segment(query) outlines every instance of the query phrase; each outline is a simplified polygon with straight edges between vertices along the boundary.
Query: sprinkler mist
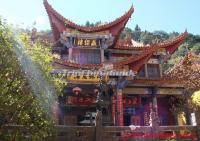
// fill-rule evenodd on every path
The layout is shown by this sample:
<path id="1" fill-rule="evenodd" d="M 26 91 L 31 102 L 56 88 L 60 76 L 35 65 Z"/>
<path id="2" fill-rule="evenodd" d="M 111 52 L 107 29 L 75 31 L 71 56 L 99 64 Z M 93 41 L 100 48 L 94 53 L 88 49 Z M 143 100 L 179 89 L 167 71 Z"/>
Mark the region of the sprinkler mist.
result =
<path id="1" fill-rule="evenodd" d="M 54 116 L 53 113 L 52 109 L 57 109 L 55 108 L 56 104 L 56 93 L 55 89 L 51 83 L 46 79 L 39 66 L 39 65 L 36 64 L 26 52 L 26 50 L 23 43 L 15 38 L 14 52 L 15 52 L 23 70 L 27 76 L 28 81 L 31 86 L 34 96 L 39 100 L 43 107 L 45 109 L 48 116 L 50 118 Z"/>

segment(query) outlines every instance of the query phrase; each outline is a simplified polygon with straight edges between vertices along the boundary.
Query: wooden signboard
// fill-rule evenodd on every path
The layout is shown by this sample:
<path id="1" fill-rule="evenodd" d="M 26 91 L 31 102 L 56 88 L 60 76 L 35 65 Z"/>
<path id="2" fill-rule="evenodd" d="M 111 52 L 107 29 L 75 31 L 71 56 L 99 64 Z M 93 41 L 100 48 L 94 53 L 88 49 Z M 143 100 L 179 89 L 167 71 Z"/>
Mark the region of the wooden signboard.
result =
<path id="1" fill-rule="evenodd" d="M 75 38 L 74 41 L 74 45 L 78 47 L 80 46 L 81 47 L 94 47 L 95 48 L 100 47 L 100 40 L 96 39 L 89 39 L 79 38 Z"/>
<path id="2" fill-rule="evenodd" d="M 94 82 L 95 83 L 96 82 L 100 82 L 101 79 L 99 75 L 80 75 L 82 76 L 74 75 L 69 75 L 71 76 L 67 76 L 67 80 L 70 81 L 85 82 Z M 102 79 L 106 81 L 110 80 L 109 79 L 109 77 L 108 76 L 104 76 Z"/>

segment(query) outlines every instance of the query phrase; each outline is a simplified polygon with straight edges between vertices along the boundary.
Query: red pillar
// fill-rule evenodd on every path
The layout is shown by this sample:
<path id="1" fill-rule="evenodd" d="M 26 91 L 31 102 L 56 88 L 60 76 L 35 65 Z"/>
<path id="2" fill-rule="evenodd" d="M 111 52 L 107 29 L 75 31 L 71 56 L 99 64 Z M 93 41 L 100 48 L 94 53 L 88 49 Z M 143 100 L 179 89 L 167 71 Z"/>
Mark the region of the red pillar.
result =
<path id="1" fill-rule="evenodd" d="M 115 105 L 115 97 L 113 95 L 111 99 L 112 103 L 112 122 L 114 126 L 115 124 L 115 119 L 116 121 L 115 114 L 115 108 L 116 110 Z"/>
<path id="2" fill-rule="evenodd" d="M 122 89 L 118 89 L 117 92 L 117 105 L 118 119 L 118 126 L 123 126 L 124 125 L 123 114 L 123 100 L 122 93 Z"/>

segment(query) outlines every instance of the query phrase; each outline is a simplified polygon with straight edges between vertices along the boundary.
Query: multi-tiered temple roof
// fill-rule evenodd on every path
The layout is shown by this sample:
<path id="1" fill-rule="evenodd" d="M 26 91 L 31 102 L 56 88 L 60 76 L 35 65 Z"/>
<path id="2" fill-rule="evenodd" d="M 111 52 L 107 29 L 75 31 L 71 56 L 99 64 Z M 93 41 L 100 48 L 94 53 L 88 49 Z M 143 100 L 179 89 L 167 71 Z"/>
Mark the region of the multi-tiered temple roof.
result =
<path id="1" fill-rule="evenodd" d="M 44 0 L 44 4 L 49 17 L 54 37 L 56 43 L 60 43 L 60 35 L 63 33 L 70 33 L 72 32 L 76 34 L 74 36 L 78 35 L 74 32 L 81 34 L 91 35 L 90 34 L 94 35 L 92 36 L 105 34 L 113 37 L 113 41 L 109 45 L 107 49 L 111 52 L 113 56 L 124 56 L 124 58 L 120 60 L 110 62 L 113 66 L 113 68 L 118 68 L 121 66 L 128 65 L 130 69 L 136 72 L 140 70 L 144 63 L 148 61 L 153 55 L 161 50 L 165 50 L 163 51 L 168 55 L 169 55 L 173 54 L 178 47 L 184 42 L 188 34 L 187 31 L 176 37 L 160 43 L 148 45 L 139 46 L 134 46 L 131 41 L 122 41 L 118 39 L 120 34 L 134 11 L 133 5 L 123 16 L 122 16 L 118 18 L 112 22 L 102 25 L 92 27 L 82 26 L 75 23 L 65 18 L 61 15 L 54 9 L 52 7 L 48 2 L 47 0 Z M 98 64 L 80 64 L 76 62 L 73 62 L 69 60 L 55 59 L 55 63 L 65 66 L 70 67 L 85 69 L 99 69 L 103 67 L 106 62 L 101 62 Z M 131 53 L 129 53 L 133 51 L 139 51 L 139 53 L 134 55 Z"/>

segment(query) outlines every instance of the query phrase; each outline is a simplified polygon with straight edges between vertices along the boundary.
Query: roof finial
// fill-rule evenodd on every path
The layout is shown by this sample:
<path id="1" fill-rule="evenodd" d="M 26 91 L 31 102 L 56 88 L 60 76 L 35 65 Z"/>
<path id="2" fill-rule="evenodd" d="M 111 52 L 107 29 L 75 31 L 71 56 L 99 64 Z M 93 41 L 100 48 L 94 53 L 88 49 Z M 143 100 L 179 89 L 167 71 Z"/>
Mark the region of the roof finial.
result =
<path id="1" fill-rule="evenodd" d="M 130 9 L 133 10 L 134 13 L 134 7 L 132 2 L 131 7 Z"/>
<path id="2" fill-rule="evenodd" d="M 131 8 L 135 8 L 133 6 L 133 2 L 131 5 Z"/>

